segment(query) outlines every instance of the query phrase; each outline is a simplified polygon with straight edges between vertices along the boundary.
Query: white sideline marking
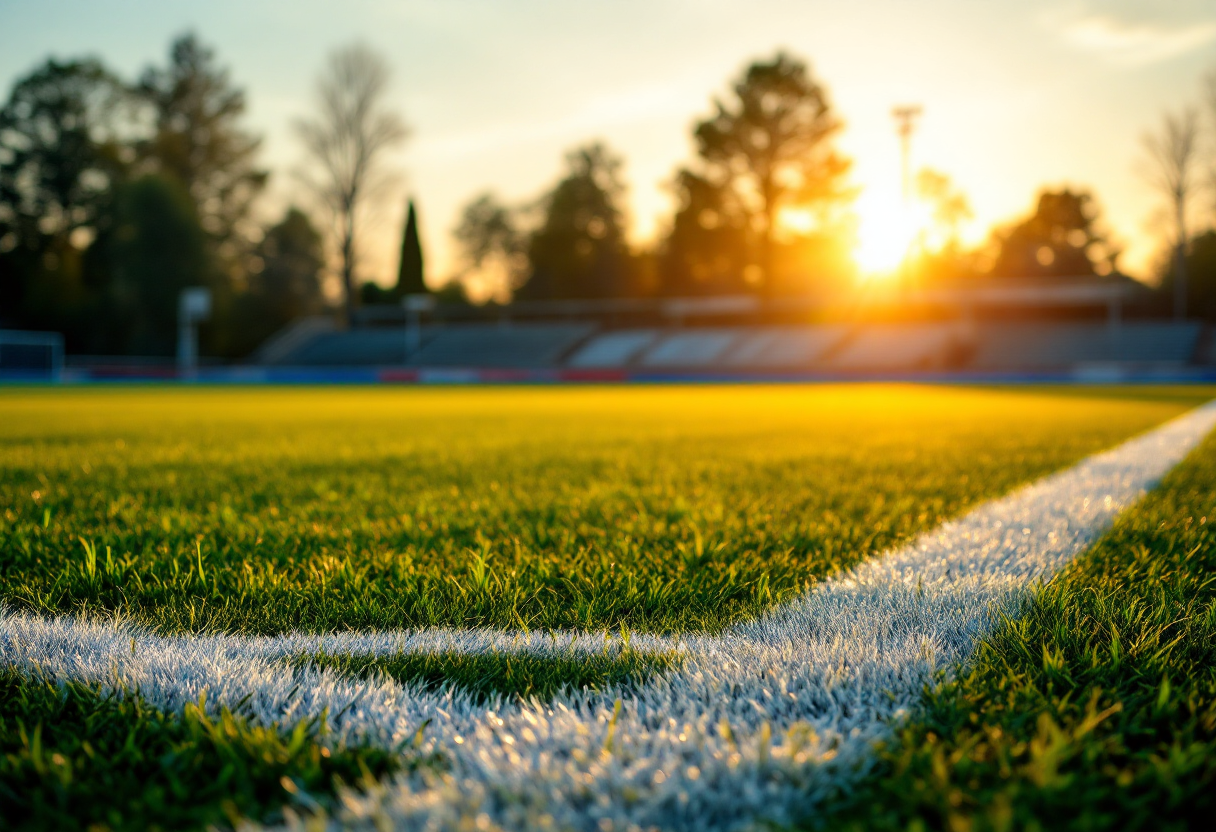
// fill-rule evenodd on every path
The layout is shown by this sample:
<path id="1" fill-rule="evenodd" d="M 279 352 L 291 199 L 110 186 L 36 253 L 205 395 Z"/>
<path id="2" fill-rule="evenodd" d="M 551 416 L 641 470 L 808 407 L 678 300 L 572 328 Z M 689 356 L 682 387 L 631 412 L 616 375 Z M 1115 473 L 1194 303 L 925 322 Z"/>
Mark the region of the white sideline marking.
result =
<path id="1" fill-rule="evenodd" d="M 362 682 L 311 668 L 288 668 L 282 657 L 310 650 L 386 653 L 404 650 L 519 650 L 551 655 L 603 649 L 606 637 L 443 630 L 250 639 L 222 636 L 161 638 L 121 622 L 41 618 L 0 609 L 0 663 L 62 680 L 89 680 L 114 688 L 134 688 L 158 707 L 174 711 L 206 691 L 208 707 L 235 706 L 255 720 L 286 725 L 328 710 L 332 742 L 362 740 L 395 748 L 428 720 L 423 748 L 442 751 L 451 761 L 450 773 L 403 776 L 366 794 L 346 794 L 338 824 L 372 829 L 382 820 L 407 828 L 450 828 L 484 819 L 507 828 L 617 829 L 656 826 L 675 829 L 739 828 L 765 819 L 784 824 L 812 810 L 820 797 L 865 773 L 871 745 L 914 705 L 934 671 L 962 661 L 1002 612 L 1014 612 L 1040 579 L 1056 573 L 1109 526 L 1118 513 L 1146 492 L 1216 425 L 1216 403 L 1210 403 L 1109 451 L 976 509 L 907 546 L 822 582 L 797 600 L 717 636 L 632 637 L 638 650 L 679 649 L 684 665 L 636 690 L 568 694 L 550 703 L 475 705 L 464 694 L 424 692 L 390 682 Z M 624 704 L 614 721 L 612 704 L 619 696 Z"/>

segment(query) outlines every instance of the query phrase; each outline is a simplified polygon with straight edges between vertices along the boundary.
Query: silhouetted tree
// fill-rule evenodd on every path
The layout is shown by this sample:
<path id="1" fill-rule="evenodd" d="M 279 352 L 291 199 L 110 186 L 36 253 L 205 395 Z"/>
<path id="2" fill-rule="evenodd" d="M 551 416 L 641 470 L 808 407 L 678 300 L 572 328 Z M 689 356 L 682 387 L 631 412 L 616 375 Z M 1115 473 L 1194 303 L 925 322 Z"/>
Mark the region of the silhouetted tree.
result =
<path id="1" fill-rule="evenodd" d="M 206 285 L 215 273 L 208 260 L 206 235 L 197 216 L 193 199 L 175 178 L 149 174 L 120 187 L 116 194 L 114 224 L 98 241 L 111 277 L 107 315 L 120 335 L 113 344 L 122 352 L 153 355 L 173 355 L 175 348 L 178 297 L 183 288 Z"/>
<path id="2" fill-rule="evenodd" d="M 1040 192 L 1034 215 L 1008 228 L 994 233 L 997 254 L 991 272 L 994 276 L 1008 278 L 1037 277 L 1070 277 L 1096 274 L 1095 261 L 1104 273 L 1113 270 L 1117 255 L 1098 226 L 1099 211 L 1091 193 L 1067 189 Z"/>
<path id="3" fill-rule="evenodd" d="M 493 193 L 484 193 L 470 201 L 461 212 L 461 218 L 452 233 L 458 248 L 461 264 L 457 279 L 462 285 L 468 283 L 482 283 L 482 292 L 505 302 L 528 277 L 527 235 L 521 228 L 520 210 L 505 206 Z"/>
<path id="4" fill-rule="evenodd" d="M 1212 210 L 1213 219 L 1216 220 L 1216 66 L 1204 76 L 1204 83 L 1203 104 L 1206 111 L 1208 132 L 1206 170 L 1209 195 L 1211 199 L 1209 206 Z"/>
<path id="5" fill-rule="evenodd" d="M 1191 238 L 1186 253 L 1186 308 L 1191 315 L 1216 323 L 1216 230 L 1209 229 Z M 1172 293 L 1177 285 L 1175 275 L 1176 261 L 1171 257 L 1161 286 L 1167 293 Z"/>
<path id="6" fill-rule="evenodd" d="M 433 294 L 438 302 L 445 305 L 469 305 L 470 301 L 463 281 L 459 280 L 449 280 L 438 288 Z"/>
<path id="7" fill-rule="evenodd" d="M 358 254 L 357 231 L 362 209 L 374 195 L 382 176 L 381 167 L 385 151 L 405 139 L 408 131 L 399 117 L 381 106 L 390 74 L 386 61 L 368 47 L 356 44 L 333 52 L 316 88 L 317 112 L 315 118 L 298 120 L 296 128 L 317 171 L 316 177 L 308 180 L 333 215 L 337 229 L 337 246 L 341 260 L 341 278 L 348 321 L 355 303 L 355 272 Z"/>
<path id="8" fill-rule="evenodd" d="M 266 298 L 277 328 L 303 316 L 320 312 L 324 305 L 321 278 L 324 262 L 322 240 L 307 214 L 295 207 L 290 207 L 280 222 L 268 230 L 256 250 L 263 267 L 250 278 L 250 293 Z"/>
<path id="9" fill-rule="evenodd" d="M 290 207 L 280 222 L 268 229 L 255 250 L 246 291 L 237 298 L 232 341 L 228 349 L 234 356 L 246 355 L 274 333 L 302 317 L 322 313 L 325 308 L 321 282 L 324 260 L 321 236 L 305 213 L 296 207 Z"/>
<path id="10" fill-rule="evenodd" d="M 543 222 L 531 237 L 527 248 L 532 272 L 517 294 L 522 298 L 587 298 L 622 296 L 630 293 L 630 257 L 623 238 L 621 211 L 618 206 L 625 190 L 620 177 L 621 161 L 602 144 L 592 143 L 567 154 L 567 174 L 542 201 Z"/>
<path id="11" fill-rule="evenodd" d="M 1187 227 L 1189 207 L 1197 185 L 1199 125 L 1197 112 L 1189 108 L 1177 116 L 1168 114 L 1164 118 L 1160 133 L 1146 135 L 1143 141 L 1148 160 L 1148 173 L 1151 183 L 1168 201 L 1174 228 L 1174 256 L 1173 277 L 1175 318 L 1185 318 L 1187 293 L 1186 246 L 1189 238 Z"/>
<path id="12" fill-rule="evenodd" d="M 948 175 L 924 167 L 917 173 L 914 183 L 914 195 L 928 210 L 931 222 L 929 228 L 922 232 L 920 250 L 905 263 L 902 271 L 910 283 L 924 285 L 956 282 L 977 277 L 980 273 L 976 252 L 965 250 L 961 241 L 961 225 L 973 216 L 969 201 L 964 193 L 955 187 Z"/>
<path id="13" fill-rule="evenodd" d="M 938 236 L 943 244 L 955 247 L 959 246 L 959 238 L 962 224 L 973 216 L 972 208 L 965 194 L 956 188 L 948 175 L 927 168 L 918 171 L 915 183 L 916 196 L 929 208 L 931 218 Z"/>
<path id="14" fill-rule="evenodd" d="M 687 169 L 677 172 L 674 188 L 679 202 L 671 230 L 664 243 L 660 259 L 663 293 L 675 296 L 709 294 L 736 294 L 750 290 L 745 278 L 746 267 L 750 261 L 748 219 L 731 189 Z"/>
<path id="15" fill-rule="evenodd" d="M 418 232 L 415 206 L 412 198 L 408 203 L 406 222 L 404 227 L 395 295 L 399 298 L 409 294 L 420 294 L 428 291 L 424 278 L 424 261 Z"/>
<path id="16" fill-rule="evenodd" d="M 268 174 L 254 164 L 261 139 L 242 130 L 239 123 L 246 110 L 244 91 L 232 85 L 228 72 L 218 64 L 213 50 L 202 44 L 194 34 L 184 34 L 172 42 L 168 67 L 146 69 L 137 88 L 151 105 L 155 121 L 155 133 L 139 146 L 140 153 L 160 174 L 176 178 L 191 196 L 201 223 L 209 237 L 212 256 L 236 278 L 246 244 L 242 226 L 252 202 L 265 186 Z"/>
<path id="17" fill-rule="evenodd" d="M 126 90 L 114 76 L 95 60 L 56 61 L 52 59 L 18 81 L 0 112 L 0 322 L 65 331 L 70 349 L 83 347 L 81 328 L 87 326 L 99 287 L 85 285 L 81 254 L 95 237 L 115 184 L 124 178 L 127 163 L 116 120 L 126 101 Z"/>
<path id="18" fill-rule="evenodd" d="M 810 74 L 805 63 L 780 52 L 771 60 L 752 63 L 734 87 L 732 99 L 715 101 L 716 114 L 696 126 L 694 135 L 704 168 L 704 181 L 731 191 L 731 197 L 747 220 L 746 229 L 753 238 L 759 282 L 763 291 L 775 292 L 779 218 L 785 209 L 802 209 L 822 220 L 851 196 L 845 180 L 851 163 L 836 152 L 831 141 L 842 125 L 831 110 L 825 90 Z"/>

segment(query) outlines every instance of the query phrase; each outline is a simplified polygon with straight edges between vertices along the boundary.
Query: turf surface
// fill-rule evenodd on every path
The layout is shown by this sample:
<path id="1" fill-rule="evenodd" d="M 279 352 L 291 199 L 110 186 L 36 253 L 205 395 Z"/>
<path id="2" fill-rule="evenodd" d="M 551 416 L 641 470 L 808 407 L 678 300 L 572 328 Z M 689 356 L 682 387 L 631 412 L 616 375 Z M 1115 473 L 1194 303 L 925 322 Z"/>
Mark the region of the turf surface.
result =
<path id="1" fill-rule="evenodd" d="M 1041 591 L 1021 619 L 1009 622 L 981 646 L 971 667 L 956 681 L 940 686 L 927 695 L 923 710 L 882 753 L 883 767 L 845 805 L 829 826 L 845 829 L 900 829 L 1000 830 L 1015 829 L 1209 829 L 1216 806 L 1216 437 L 1212 436 L 1137 507 L 1125 514 L 1102 541 Z"/>
<path id="2" fill-rule="evenodd" d="M 349 674 L 368 676 L 380 673 L 400 682 L 432 690 L 455 686 L 471 694 L 476 702 L 485 702 L 496 695 L 547 700 L 566 688 L 599 690 L 608 685 L 632 685 L 641 683 L 654 674 L 675 666 L 679 659 L 675 653 L 647 653 L 629 649 L 606 649 L 602 652 L 546 656 L 523 654 L 402 653 L 385 656 L 363 656 L 320 654 L 299 657 L 299 661 Z"/>
<path id="3" fill-rule="evenodd" d="M 7 391 L 0 401 L 0 600 L 42 613 L 118 611 L 162 631 L 262 633 L 432 625 L 680 631 L 721 629 L 799 592 L 818 578 L 916 534 L 971 506 L 1159 423 L 1205 398 L 1197 389 L 1082 392 L 877 386 L 364 390 L 151 389 Z"/>
<path id="4" fill-rule="evenodd" d="M 1152 426 L 1207 398 L 1203 390 L 1035 391 L 875 387 L 426 390 L 8 390 L 0 400 L 0 601 L 44 613 L 118 611 L 163 632 L 222 630 L 249 634 L 437 624 L 661 631 L 712 630 L 752 616 L 830 572 L 935 525 L 939 520 Z M 282 807 L 330 800 L 335 786 L 418 761 L 361 748 L 326 748 L 307 723 L 292 734 L 254 726 L 230 715 L 160 714 L 134 696 L 118 699 L 81 684 L 57 688 L 7 671 L 0 675 L 0 817 L 13 827 L 201 828 L 243 817 L 274 820 Z M 982 773 L 958 786 L 965 751 L 925 736 L 929 757 L 887 752 L 897 786 L 851 820 L 867 823 L 1001 821 L 1001 807 L 1034 786 L 1050 809 L 1079 761 L 1110 752 L 1110 744 L 1063 756 L 1064 781 L 1043 780 L 1036 733 L 1003 752 L 1026 770 L 1009 793 Z M 513 656 L 300 657 L 358 675 L 378 672 L 426 686 L 457 685 L 482 698 L 495 693 L 544 697 L 568 686 L 599 687 L 663 671 L 665 658 L 623 652 L 584 662 Z M 1113 782 L 1128 778 L 1154 808 L 1172 781 L 1175 808 L 1195 776 L 1210 777 L 1212 717 L 1210 672 L 1161 684 L 1156 665 L 1138 681 L 1144 702 L 1116 694 L 1152 716 L 1119 739 L 1134 750 Z M 1090 699 L 1064 699 L 1043 736 L 1084 727 Z M 1138 656 L 1134 629 L 1120 623 L 1124 657 Z M 1163 539 L 1145 525 L 1144 570 Z M 908 813 L 888 807 L 901 788 L 916 796 Z M 1179 726 L 1166 750 L 1159 722 Z M 1086 782 L 1095 796 L 1111 789 L 1109 780 Z M 946 765 L 946 787 L 925 775 Z M 971 726 L 971 711 L 941 707 Z M 1179 586 L 1206 599 L 1211 586 Z M 1149 749 L 1126 739 L 1152 735 Z M 1214 624 L 1208 599 L 1205 638 Z"/>
<path id="5" fill-rule="evenodd" d="M 405 749 L 400 755 L 369 748 L 328 748 L 317 742 L 317 726 L 305 720 L 288 732 L 252 725 L 226 711 L 211 719 L 198 707 L 188 706 L 182 714 L 166 714 L 148 706 L 137 696 L 120 697 L 83 684 L 53 685 L 6 670 L 0 672 L 0 825 L 7 829 L 55 829 L 128 830 L 203 828 L 237 823 L 238 819 L 281 820 L 281 807 L 294 804 L 299 811 L 330 805 L 337 783 L 370 783 L 420 759 Z"/>

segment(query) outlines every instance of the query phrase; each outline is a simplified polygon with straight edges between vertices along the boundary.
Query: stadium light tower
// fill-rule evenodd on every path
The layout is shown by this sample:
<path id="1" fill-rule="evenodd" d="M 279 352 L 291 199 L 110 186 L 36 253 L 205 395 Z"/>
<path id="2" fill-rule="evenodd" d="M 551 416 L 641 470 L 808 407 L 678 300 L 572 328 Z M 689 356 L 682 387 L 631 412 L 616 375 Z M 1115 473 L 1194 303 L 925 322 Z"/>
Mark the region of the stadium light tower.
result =
<path id="1" fill-rule="evenodd" d="M 210 290 L 203 287 L 192 287 L 182 290 L 179 296 L 178 323 L 179 327 L 177 361 L 179 371 L 185 377 L 191 377 L 197 368 L 198 354 L 198 324 L 207 320 L 211 313 L 212 298 Z"/>
<path id="2" fill-rule="evenodd" d="M 911 141 L 916 125 L 916 121 L 924 111 L 921 105 L 900 105 L 892 108 L 892 115 L 896 122 L 896 129 L 901 141 L 902 163 L 902 193 L 905 201 L 909 200 L 911 195 L 911 173 L 910 169 L 911 159 L 910 155 Z"/>

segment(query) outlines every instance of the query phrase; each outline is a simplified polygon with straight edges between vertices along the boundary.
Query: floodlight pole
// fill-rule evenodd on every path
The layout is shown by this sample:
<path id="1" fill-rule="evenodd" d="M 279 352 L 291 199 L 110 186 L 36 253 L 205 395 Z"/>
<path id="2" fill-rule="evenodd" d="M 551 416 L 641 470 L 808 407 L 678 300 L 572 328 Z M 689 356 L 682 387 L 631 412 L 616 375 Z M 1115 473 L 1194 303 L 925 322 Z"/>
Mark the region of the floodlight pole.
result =
<path id="1" fill-rule="evenodd" d="M 198 359 L 198 324 L 208 319 L 211 312 L 211 291 L 203 287 L 192 287 L 182 290 L 179 296 L 178 323 L 179 323 L 177 361 L 179 376 L 184 378 L 193 377 L 197 369 Z"/>
<path id="2" fill-rule="evenodd" d="M 892 115 L 896 121 L 896 129 L 901 141 L 902 165 L 901 169 L 902 179 L 902 193 L 905 203 L 911 199 L 911 159 L 910 155 L 911 139 L 916 127 L 916 121 L 923 111 L 922 105 L 901 105 L 892 108 Z"/>

